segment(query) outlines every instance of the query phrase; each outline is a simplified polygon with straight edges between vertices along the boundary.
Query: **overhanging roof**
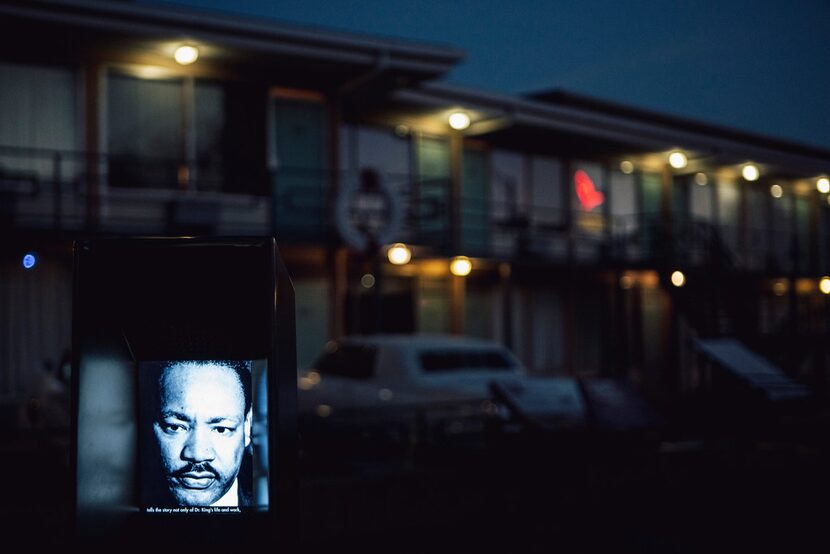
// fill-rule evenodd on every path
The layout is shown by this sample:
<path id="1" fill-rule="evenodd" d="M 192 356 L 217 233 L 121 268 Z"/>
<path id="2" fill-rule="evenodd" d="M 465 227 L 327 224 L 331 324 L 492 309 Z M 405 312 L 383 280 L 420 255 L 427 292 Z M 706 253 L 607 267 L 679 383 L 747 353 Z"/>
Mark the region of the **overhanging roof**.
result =
<path id="1" fill-rule="evenodd" d="M 463 58 L 463 52 L 454 48 L 286 25 L 271 21 L 215 12 L 196 11 L 163 5 L 138 5 L 130 3 L 81 0 L 7 0 L 0 4 L 0 18 L 14 17 L 19 20 L 56 24 L 123 34 L 127 36 L 141 35 L 162 37 L 177 36 L 274 56 L 282 56 L 368 66 L 382 62 L 385 68 L 410 73 L 419 78 L 436 77 L 446 72 Z"/>
<path id="2" fill-rule="evenodd" d="M 413 89 L 397 91 L 395 97 L 400 103 L 437 109 L 456 106 L 486 114 L 484 118 L 472 124 L 466 133 L 470 135 L 496 135 L 516 128 L 523 133 L 533 129 L 579 137 L 629 152 L 682 148 L 695 151 L 707 156 L 769 164 L 808 176 L 819 173 L 830 172 L 830 151 L 752 134 L 604 102 L 549 101 L 484 92 L 444 83 L 430 82 Z"/>
<path id="3" fill-rule="evenodd" d="M 770 148 L 799 155 L 807 155 L 819 158 L 830 158 L 830 151 L 816 147 L 758 134 L 679 116 L 666 114 L 583 95 L 560 89 L 552 90 L 529 94 L 527 98 L 562 107 L 570 107 L 648 122 L 670 128 L 707 136 L 717 137 L 764 148 Z"/>

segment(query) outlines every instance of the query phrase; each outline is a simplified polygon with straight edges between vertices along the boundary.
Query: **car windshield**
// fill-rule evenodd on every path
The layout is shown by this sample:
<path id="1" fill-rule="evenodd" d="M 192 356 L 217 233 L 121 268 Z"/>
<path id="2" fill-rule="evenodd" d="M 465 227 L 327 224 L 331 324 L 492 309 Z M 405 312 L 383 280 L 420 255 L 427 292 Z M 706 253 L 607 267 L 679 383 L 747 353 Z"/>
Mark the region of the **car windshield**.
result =
<path id="1" fill-rule="evenodd" d="M 420 355 L 421 368 L 425 373 L 455 373 L 469 371 L 491 370 L 514 371 L 517 367 L 504 351 L 497 349 L 444 349 L 424 351 Z"/>
<path id="2" fill-rule="evenodd" d="M 334 375 L 356 379 L 371 379 L 374 374 L 376 348 L 370 346 L 354 345 L 339 345 L 333 347 L 331 351 L 321 357 L 314 365 L 314 369 L 323 375 Z"/>

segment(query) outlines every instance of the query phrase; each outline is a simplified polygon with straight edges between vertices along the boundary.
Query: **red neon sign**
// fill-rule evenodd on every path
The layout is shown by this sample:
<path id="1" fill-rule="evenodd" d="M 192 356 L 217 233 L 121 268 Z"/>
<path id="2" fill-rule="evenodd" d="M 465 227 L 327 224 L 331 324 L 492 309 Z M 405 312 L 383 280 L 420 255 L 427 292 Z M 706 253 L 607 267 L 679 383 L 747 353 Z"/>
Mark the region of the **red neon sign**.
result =
<path id="1" fill-rule="evenodd" d="M 584 211 L 590 211 L 599 206 L 604 202 L 604 193 L 597 190 L 593 182 L 587 173 L 582 170 L 576 170 L 574 178 L 575 191 L 578 199 Z"/>

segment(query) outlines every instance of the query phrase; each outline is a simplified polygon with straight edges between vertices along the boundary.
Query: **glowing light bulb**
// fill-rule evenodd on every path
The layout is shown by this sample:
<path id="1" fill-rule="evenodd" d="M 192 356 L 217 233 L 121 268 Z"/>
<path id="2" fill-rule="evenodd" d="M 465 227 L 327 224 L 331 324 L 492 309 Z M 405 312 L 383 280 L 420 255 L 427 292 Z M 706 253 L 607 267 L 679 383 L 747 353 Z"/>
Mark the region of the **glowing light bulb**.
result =
<path id="1" fill-rule="evenodd" d="M 686 282 L 686 277 L 681 271 L 677 270 L 672 273 L 671 277 L 671 281 L 674 286 L 678 288 L 684 286 Z"/>
<path id="2" fill-rule="evenodd" d="M 411 259 L 411 251 L 404 243 L 397 243 L 390 247 L 387 253 L 388 260 L 395 265 L 406 265 Z"/>
<path id="3" fill-rule="evenodd" d="M 686 167 L 688 163 L 688 159 L 685 153 L 678 151 L 674 151 L 669 156 L 669 163 L 673 168 L 677 169 L 681 169 Z"/>
<path id="4" fill-rule="evenodd" d="M 469 258 L 465 256 L 456 256 L 452 261 L 450 265 L 450 270 L 453 275 L 460 276 L 465 276 L 470 273 L 472 268 L 472 264 Z"/>
<path id="5" fill-rule="evenodd" d="M 826 193 L 830 192 L 830 180 L 826 177 L 822 177 L 817 180 L 816 185 L 817 190 L 821 193 Z"/>
<path id="6" fill-rule="evenodd" d="M 469 127 L 471 122 L 470 117 L 466 113 L 460 112 L 454 112 L 449 116 L 448 120 L 450 127 L 456 130 L 463 130 Z"/>
<path id="7" fill-rule="evenodd" d="M 620 169 L 622 173 L 627 174 L 631 174 L 634 170 L 634 165 L 631 161 L 627 160 L 623 160 L 620 164 Z"/>
<path id="8" fill-rule="evenodd" d="M 824 275 L 819 283 L 819 288 L 822 293 L 826 295 L 830 294 L 830 277 Z"/>
<path id="9" fill-rule="evenodd" d="M 704 186 L 708 183 L 708 179 L 705 173 L 700 172 L 695 175 L 694 180 L 696 184 L 700 186 Z"/>
<path id="10" fill-rule="evenodd" d="M 750 181 L 755 181 L 759 179 L 760 173 L 759 169 L 755 164 L 747 163 L 742 168 L 742 175 L 745 180 Z"/>
<path id="11" fill-rule="evenodd" d="M 773 184 L 770 188 L 770 194 L 775 198 L 781 198 L 783 195 L 783 188 L 778 184 Z"/>
<path id="12" fill-rule="evenodd" d="M 174 54 L 175 61 L 181 65 L 188 65 L 194 63 L 199 58 L 199 51 L 196 47 L 188 45 L 184 45 L 177 48 Z"/>

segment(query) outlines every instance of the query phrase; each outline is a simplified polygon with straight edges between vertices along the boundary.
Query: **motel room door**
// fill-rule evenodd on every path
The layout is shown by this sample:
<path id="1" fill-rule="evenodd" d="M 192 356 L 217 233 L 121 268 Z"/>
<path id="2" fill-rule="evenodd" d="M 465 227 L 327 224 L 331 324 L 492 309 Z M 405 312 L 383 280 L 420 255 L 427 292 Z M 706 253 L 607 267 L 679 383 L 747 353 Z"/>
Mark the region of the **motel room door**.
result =
<path id="1" fill-rule="evenodd" d="M 272 189 L 274 200 L 274 215 L 275 227 L 280 236 L 296 239 L 323 239 L 326 227 L 325 212 L 328 183 L 325 160 L 326 154 L 325 110 L 323 104 L 273 99 L 273 159 L 276 170 L 272 175 Z"/>

